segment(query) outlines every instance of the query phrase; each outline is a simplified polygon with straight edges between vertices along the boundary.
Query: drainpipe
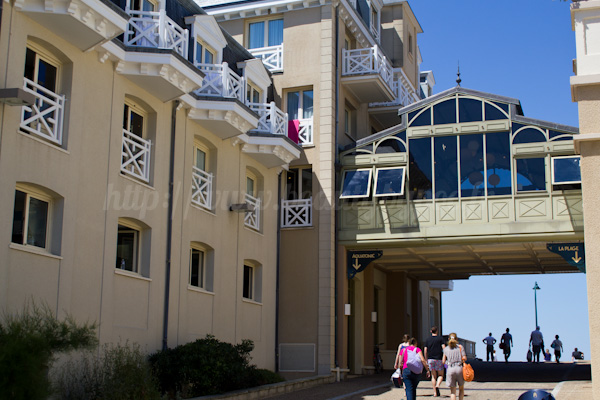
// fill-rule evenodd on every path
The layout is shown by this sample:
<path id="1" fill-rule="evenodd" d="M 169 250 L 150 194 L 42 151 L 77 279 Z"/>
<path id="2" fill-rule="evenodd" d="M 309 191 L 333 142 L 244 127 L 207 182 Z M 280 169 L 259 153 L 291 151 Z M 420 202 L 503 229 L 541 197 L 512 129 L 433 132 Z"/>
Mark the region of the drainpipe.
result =
<path id="1" fill-rule="evenodd" d="M 278 327 L 279 319 L 279 304 L 280 282 L 280 256 L 281 234 L 281 206 L 282 198 L 281 194 L 282 186 L 281 180 L 283 170 L 278 175 L 278 193 L 277 200 L 278 198 L 277 217 L 277 236 L 276 243 L 277 241 L 276 256 L 276 284 L 275 319 L 275 372 L 279 372 L 279 366 L 278 362 L 279 358 L 279 353 L 278 349 L 279 341 L 279 331 Z"/>
<path id="2" fill-rule="evenodd" d="M 334 352 L 335 368 L 339 367 L 338 358 L 338 331 L 339 327 L 338 320 L 338 235 L 338 217 L 337 212 L 338 198 L 337 194 L 338 180 L 337 166 L 339 162 L 338 142 L 339 120 L 339 82 L 338 78 L 339 72 L 339 3 L 335 8 L 335 84 L 335 125 L 334 129 L 335 133 L 334 146 L 335 153 L 334 164 L 334 193 L 335 195 L 333 200 L 336 207 L 334 207 L 334 295 L 334 319 L 335 323 L 334 328 Z"/>
<path id="3" fill-rule="evenodd" d="M 167 238 L 165 280 L 164 311 L 163 320 L 163 332 L 162 349 L 165 350 L 168 348 L 168 326 L 169 308 L 170 286 L 171 259 L 172 243 L 173 215 L 173 202 L 174 180 L 175 144 L 176 118 L 177 110 L 180 104 L 180 100 L 175 100 L 172 106 L 171 127 L 170 148 L 169 171 L 168 205 L 167 228 Z"/>

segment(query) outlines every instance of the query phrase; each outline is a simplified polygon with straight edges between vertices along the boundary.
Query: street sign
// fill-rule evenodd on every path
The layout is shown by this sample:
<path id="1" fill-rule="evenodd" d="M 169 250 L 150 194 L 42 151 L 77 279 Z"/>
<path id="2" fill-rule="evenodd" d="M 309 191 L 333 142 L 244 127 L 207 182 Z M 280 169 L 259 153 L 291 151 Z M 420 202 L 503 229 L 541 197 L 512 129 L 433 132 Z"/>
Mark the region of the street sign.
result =
<path id="1" fill-rule="evenodd" d="M 370 251 L 347 251 L 347 273 L 348 279 L 352 279 L 357 273 L 361 272 L 373 261 L 381 257 L 384 252 L 376 250 L 372 250 Z"/>
<path id="2" fill-rule="evenodd" d="M 577 242 L 575 243 L 547 243 L 547 249 L 552 252 L 558 254 L 562 257 L 572 266 L 576 267 L 582 272 L 586 273 L 585 264 L 585 259 L 584 242 Z"/>

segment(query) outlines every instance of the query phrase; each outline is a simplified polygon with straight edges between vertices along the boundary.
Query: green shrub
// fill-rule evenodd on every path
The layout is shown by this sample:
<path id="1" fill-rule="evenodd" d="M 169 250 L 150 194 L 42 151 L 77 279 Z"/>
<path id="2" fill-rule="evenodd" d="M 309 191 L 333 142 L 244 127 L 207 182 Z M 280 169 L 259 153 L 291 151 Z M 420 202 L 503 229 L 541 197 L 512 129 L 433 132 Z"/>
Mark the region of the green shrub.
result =
<path id="1" fill-rule="evenodd" d="M 106 344 L 102 347 L 99 355 L 90 352 L 77 359 L 65 363 L 60 369 L 55 379 L 56 391 L 63 400 L 86 400 L 91 399 L 114 400 L 152 400 L 161 398 L 157 383 L 153 376 L 146 356 L 142 352 L 137 344 L 130 345 Z"/>
<path id="2" fill-rule="evenodd" d="M 211 335 L 207 335 L 205 339 L 200 339 L 180 346 L 153 354 L 150 359 L 155 374 L 158 378 L 161 390 L 171 398 L 180 394 L 183 398 L 217 394 L 283 380 L 282 379 L 250 365 L 250 353 L 254 346 L 252 341 L 246 340 L 237 345 L 221 342 Z"/>
<path id="3" fill-rule="evenodd" d="M 51 393 L 51 387 L 47 373 L 56 353 L 81 348 L 87 348 L 95 346 L 97 342 L 95 335 L 96 324 L 78 325 L 72 317 L 68 316 L 62 321 L 57 320 L 47 304 L 37 305 L 32 302 L 26 304 L 22 312 L 18 312 L 14 314 L 3 314 L 0 324 L 0 399 L 25 399 L 29 400 L 46 399 Z"/>

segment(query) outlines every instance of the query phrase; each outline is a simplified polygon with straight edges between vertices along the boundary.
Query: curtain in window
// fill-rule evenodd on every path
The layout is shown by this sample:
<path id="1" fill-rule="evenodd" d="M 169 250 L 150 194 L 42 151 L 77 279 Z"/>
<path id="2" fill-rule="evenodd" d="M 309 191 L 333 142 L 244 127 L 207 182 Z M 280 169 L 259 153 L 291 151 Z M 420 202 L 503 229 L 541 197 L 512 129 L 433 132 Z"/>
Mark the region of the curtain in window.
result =
<path id="1" fill-rule="evenodd" d="M 258 22 L 254 23 L 249 23 L 249 39 L 248 41 L 249 49 L 258 48 L 264 47 L 264 22 Z"/>
<path id="2" fill-rule="evenodd" d="M 313 91 L 311 90 L 309 91 L 304 91 L 303 94 L 303 118 L 305 119 L 313 117 Z"/>
<path id="3" fill-rule="evenodd" d="M 274 46 L 281 45 L 283 41 L 283 19 L 276 20 L 269 20 L 268 46 Z"/>
<path id="4" fill-rule="evenodd" d="M 294 120 L 299 119 L 298 113 L 299 109 L 299 103 L 300 99 L 299 92 L 288 92 L 287 103 L 288 120 Z"/>

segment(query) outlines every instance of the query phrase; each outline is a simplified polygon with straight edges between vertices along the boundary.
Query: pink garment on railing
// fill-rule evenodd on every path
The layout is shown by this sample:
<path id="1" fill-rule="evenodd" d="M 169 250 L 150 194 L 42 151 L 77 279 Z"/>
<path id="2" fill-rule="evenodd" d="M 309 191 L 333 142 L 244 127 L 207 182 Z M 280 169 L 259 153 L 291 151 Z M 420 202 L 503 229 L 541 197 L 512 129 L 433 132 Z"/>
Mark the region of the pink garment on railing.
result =
<path id="1" fill-rule="evenodd" d="M 293 141 L 296 143 L 299 143 L 299 141 L 300 121 L 296 119 L 288 121 L 288 137 Z"/>

